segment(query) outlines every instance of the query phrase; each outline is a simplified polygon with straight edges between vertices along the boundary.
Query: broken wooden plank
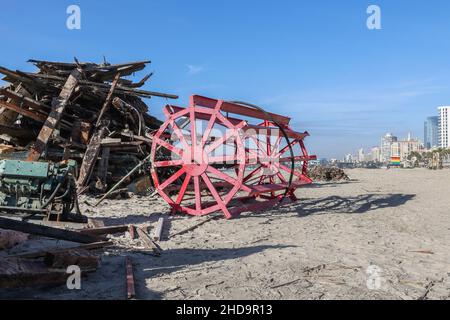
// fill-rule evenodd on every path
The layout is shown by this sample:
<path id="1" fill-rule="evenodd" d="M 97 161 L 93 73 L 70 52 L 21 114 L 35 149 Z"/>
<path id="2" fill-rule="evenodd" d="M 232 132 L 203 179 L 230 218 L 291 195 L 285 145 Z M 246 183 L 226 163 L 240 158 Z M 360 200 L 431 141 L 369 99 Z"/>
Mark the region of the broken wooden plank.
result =
<path id="1" fill-rule="evenodd" d="M 126 278 L 127 298 L 128 299 L 133 299 L 136 297 L 135 286 L 135 282 L 133 268 L 131 257 L 127 256 L 125 258 Z"/>
<path id="2" fill-rule="evenodd" d="M 129 225 L 128 231 L 129 233 L 130 239 L 133 240 L 136 238 L 135 230 L 135 226 L 133 225 Z"/>
<path id="3" fill-rule="evenodd" d="M 100 144 L 102 140 L 106 133 L 104 128 L 100 128 L 93 136 L 90 142 L 84 157 L 80 170 L 78 181 L 77 180 L 78 187 L 84 187 L 89 180 L 92 173 L 93 168 L 97 160 L 100 150 L 101 146 Z"/>
<path id="4" fill-rule="evenodd" d="M 115 142 L 107 141 L 103 142 L 102 140 L 101 144 L 103 147 L 116 148 L 132 147 L 136 147 L 140 146 L 145 142 L 141 141 L 123 142 Z"/>
<path id="5" fill-rule="evenodd" d="M 107 180 L 108 170 L 110 151 L 111 149 L 108 147 L 102 147 L 102 152 L 100 161 L 98 167 L 97 172 L 98 170 L 97 175 L 100 181 L 102 187 L 101 190 L 103 192 L 106 190 L 107 186 Z"/>
<path id="6" fill-rule="evenodd" d="M 102 220 L 97 219 L 93 218 L 88 218 L 88 222 L 89 228 L 100 228 L 105 227 L 104 221 Z M 90 206 L 91 206 L 88 202 L 87 204 Z"/>
<path id="7" fill-rule="evenodd" d="M 107 97 L 104 103 L 97 119 L 96 125 L 97 129 L 99 127 L 105 113 L 109 107 L 111 103 L 113 96 L 115 90 L 118 84 L 118 82 L 120 79 L 121 73 L 120 75 L 120 71 L 115 77 Z"/>
<path id="8" fill-rule="evenodd" d="M 29 95 L 25 95 L 20 93 L 20 92 L 13 91 L 9 89 L 0 89 L 0 94 L 3 94 L 7 97 L 15 101 L 20 102 L 21 107 L 22 106 L 26 106 L 33 109 L 38 110 L 43 110 L 48 113 L 51 109 L 51 107 L 37 101 L 29 97 Z"/>
<path id="9" fill-rule="evenodd" d="M 32 119 L 41 123 L 43 123 L 46 121 L 47 117 L 41 114 L 31 111 L 28 110 L 15 105 L 15 104 L 3 101 L 0 101 L 0 107 L 13 111 L 16 113 Z"/>
<path id="10" fill-rule="evenodd" d="M 51 269 L 46 266 L 43 261 L 37 261 L 25 259 L 19 259 L 16 258 L 12 259 L 0 259 L 0 288 L 6 289 L 15 288 L 23 288 L 41 285 L 53 285 L 66 283 L 68 275 L 65 270 Z"/>
<path id="11" fill-rule="evenodd" d="M 158 221 L 155 229 L 153 235 L 153 240 L 156 241 L 160 241 L 162 237 L 163 228 L 164 224 L 164 217 L 160 217 Z"/>
<path id="12" fill-rule="evenodd" d="M 120 132 L 121 136 L 129 138 L 135 140 L 142 141 L 150 145 L 151 145 L 153 141 L 151 137 L 148 137 L 135 135 L 129 132 L 130 133 Z"/>
<path id="13" fill-rule="evenodd" d="M 31 149 L 27 159 L 29 161 L 38 161 L 41 155 L 44 151 L 50 138 L 54 131 L 57 127 L 61 119 L 63 113 L 68 103 L 78 84 L 79 79 L 81 78 L 81 74 L 79 70 L 75 69 L 68 78 L 58 98 L 52 102 L 52 109 L 47 120 L 41 130 L 35 144 Z"/>
<path id="14" fill-rule="evenodd" d="M 62 229 L 66 229 L 77 230 L 84 229 L 89 227 L 88 224 L 84 223 L 71 222 L 61 221 L 47 221 L 45 220 L 41 221 L 36 221 L 32 222 L 37 225 L 41 225 L 54 228 Z"/>
<path id="15" fill-rule="evenodd" d="M 12 125 L 17 118 L 17 114 L 16 112 L 6 108 L 2 107 L 0 109 L 0 124 L 3 125 Z M 31 96 L 29 92 L 24 88 L 22 84 L 20 84 L 15 88 L 15 92 L 24 96 L 29 97 Z M 10 98 L 6 101 L 10 103 L 14 102 L 14 100 Z"/>
<path id="16" fill-rule="evenodd" d="M 96 236 L 102 235 L 113 234 L 122 233 L 127 231 L 129 226 L 127 225 L 121 225 L 117 226 L 110 226 L 97 228 L 83 229 L 79 231 L 79 233 L 91 235 Z"/>
<path id="17" fill-rule="evenodd" d="M 49 253 L 61 253 L 76 250 L 95 250 L 103 248 L 114 245 L 115 244 L 111 241 L 100 241 L 102 242 L 97 242 L 86 244 L 80 245 L 80 246 L 64 248 L 54 248 L 38 251 L 32 252 L 13 255 L 12 255 L 8 257 L 15 258 L 27 258 L 32 259 L 37 258 L 44 257 Z"/>
<path id="18" fill-rule="evenodd" d="M 412 253 L 417 253 L 426 254 L 433 255 L 434 253 L 433 251 L 429 250 L 417 250 L 413 251 L 408 251 Z"/>
<path id="19" fill-rule="evenodd" d="M 81 243 L 89 243 L 98 242 L 99 238 L 87 234 L 83 234 L 73 231 L 64 230 L 35 224 L 27 222 L 14 220 L 0 217 L 0 228 L 4 229 L 17 231 L 41 236 L 51 238 L 69 241 Z"/>
<path id="20" fill-rule="evenodd" d="M 46 266 L 55 269 L 66 269 L 70 266 L 75 265 L 79 267 L 83 270 L 93 270 L 97 269 L 100 265 L 100 257 L 86 250 L 79 249 L 75 250 L 70 250 L 62 252 L 50 252 L 45 255 L 44 262 Z"/>
<path id="21" fill-rule="evenodd" d="M 144 243 L 144 244 L 147 248 L 152 250 L 154 254 L 158 256 L 161 255 L 161 249 L 149 236 L 141 227 L 136 227 L 137 233 L 139 235 L 139 239 L 141 239 Z"/>

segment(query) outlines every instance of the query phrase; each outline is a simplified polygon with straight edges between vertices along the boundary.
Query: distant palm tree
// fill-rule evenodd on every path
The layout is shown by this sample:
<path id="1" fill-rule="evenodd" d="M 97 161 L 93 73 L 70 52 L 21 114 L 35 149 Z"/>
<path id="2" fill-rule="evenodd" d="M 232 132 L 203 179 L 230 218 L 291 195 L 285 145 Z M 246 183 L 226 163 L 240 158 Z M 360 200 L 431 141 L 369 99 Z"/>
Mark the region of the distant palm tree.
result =
<path id="1" fill-rule="evenodd" d="M 407 159 L 412 162 L 414 167 L 419 167 L 420 163 L 424 163 L 425 166 L 432 169 L 442 168 L 442 162 L 446 159 L 450 159 L 450 149 L 439 148 L 435 150 L 421 153 L 415 151 L 410 154 Z M 439 163 L 436 163 L 436 159 L 437 161 Z"/>

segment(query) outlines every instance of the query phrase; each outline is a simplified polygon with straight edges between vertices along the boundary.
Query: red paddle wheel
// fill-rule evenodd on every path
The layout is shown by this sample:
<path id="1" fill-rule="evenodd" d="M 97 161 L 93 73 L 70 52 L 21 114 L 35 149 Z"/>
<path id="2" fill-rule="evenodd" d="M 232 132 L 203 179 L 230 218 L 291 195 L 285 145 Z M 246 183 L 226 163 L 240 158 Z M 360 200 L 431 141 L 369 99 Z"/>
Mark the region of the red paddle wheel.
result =
<path id="1" fill-rule="evenodd" d="M 151 173 L 156 189 L 161 196 L 172 208 L 172 212 L 182 212 L 191 215 L 202 216 L 221 210 L 228 219 L 244 211 L 252 211 L 271 207 L 284 199 L 296 200 L 294 193 L 298 187 L 313 182 L 307 176 L 308 161 L 316 158 L 308 155 L 303 140 L 309 133 L 296 133 L 289 128 L 289 118 L 240 104 L 198 96 L 192 96 L 188 108 L 167 105 L 164 110 L 167 120 L 154 136 L 151 154 L 152 166 Z M 251 125 L 248 120 L 229 117 L 230 113 L 265 121 L 258 125 Z"/>

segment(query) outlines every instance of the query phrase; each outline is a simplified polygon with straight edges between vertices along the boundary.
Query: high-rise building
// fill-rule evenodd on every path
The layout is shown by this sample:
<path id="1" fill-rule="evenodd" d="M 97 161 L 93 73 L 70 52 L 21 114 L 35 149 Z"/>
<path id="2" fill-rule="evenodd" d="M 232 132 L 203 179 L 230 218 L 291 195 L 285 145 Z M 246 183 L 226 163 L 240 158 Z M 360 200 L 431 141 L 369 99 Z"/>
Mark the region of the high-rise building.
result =
<path id="1" fill-rule="evenodd" d="M 358 152 L 358 162 L 363 163 L 361 162 L 365 162 L 365 154 L 364 149 L 360 149 Z"/>
<path id="2" fill-rule="evenodd" d="M 450 115 L 450 106 L 444 106 L 438 108 L 439 112 L 439 146 L 442 148 L 450 148 Z"/>
<path id="3" fill-rule="evenodd" d="M 344 161 L 344 162 L 348 163 L 352 163 L 354 162 L 354 158 L 352 154 L 347 154 L 346 156 L 345 154 Z"/>
<path id="4" fill-rule="evenodd" d="M 376 162 L 380 162 L 381 153 L 381 149 L 378 147 L 373 147 L 371 151 L 371 161 Z"/>
<path id="5" fill-rule="evenodd" d="M 439 118 L 438 116 L 434 116 L 432 117 L 428 117 L 425 122 L 424 125 L 424 145 L 427 150 L 431 149 L 439 146 Z"/>
<path id="6" fill-rule="evenodd" d="M 413 152 L 415 152 L 421 150 L 421 144 L 419 140 L 417 139 L 413 139 L 410 134 L 409 134 L 407 139 L 401 141 L 393 142 L 391 146 L 391 157 L 399 157 L 401 162 L 403 162 L 407 160 L 409 155 Z"/>
<path id="7" fill-rule="evenodd" d="M 391 150 L 392 144 L 398 140 L 396 136 L 395 135 L 394 137 L 392 133 L 388 133 L 382 138 L 381 143 L 381 153 L 380 160 L 385 163 L 390 162 L 391 158 Z"/>

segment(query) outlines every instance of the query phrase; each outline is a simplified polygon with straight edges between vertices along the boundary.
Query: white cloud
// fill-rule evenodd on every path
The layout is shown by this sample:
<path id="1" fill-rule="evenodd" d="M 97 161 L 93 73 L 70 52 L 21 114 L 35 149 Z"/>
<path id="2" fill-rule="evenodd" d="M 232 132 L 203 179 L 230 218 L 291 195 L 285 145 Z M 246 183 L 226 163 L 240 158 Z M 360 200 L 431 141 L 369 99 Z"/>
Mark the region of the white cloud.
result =
<path id="1" fill-rule="evenodd" d="M 187 65 L 188 71 L 188 75 L 195 75 L 200 73 L 204 71 L 204 67 L 200 66 L 192 65 Z"/>

